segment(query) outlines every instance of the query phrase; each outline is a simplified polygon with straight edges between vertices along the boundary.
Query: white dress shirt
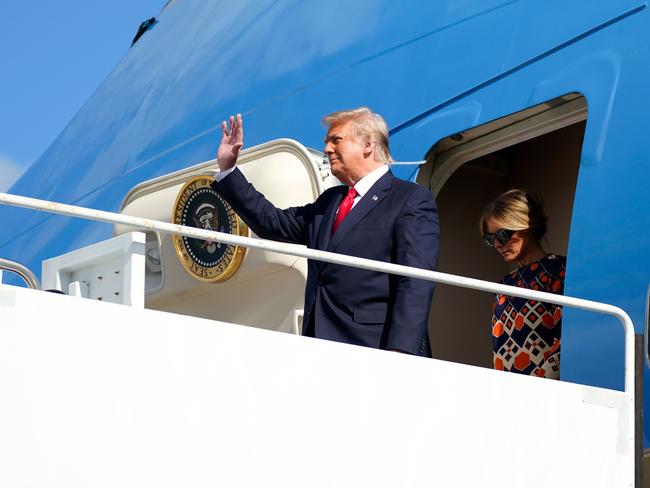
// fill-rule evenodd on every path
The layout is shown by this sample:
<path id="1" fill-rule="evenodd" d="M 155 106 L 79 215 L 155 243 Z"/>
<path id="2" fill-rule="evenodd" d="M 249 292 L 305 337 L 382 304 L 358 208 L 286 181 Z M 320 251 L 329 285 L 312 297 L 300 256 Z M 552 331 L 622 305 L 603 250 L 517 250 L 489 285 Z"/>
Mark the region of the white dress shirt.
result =
<path id="1" fill-rule="evenodd" d="M 227 170 L 223 171 L 216 171 L 212 172 L 212 176 L 216 182 L 219 182 L 231 173 L 233 172 L 236 167 L 236 165 L 234 165 L 234 166 Z"/>
<path id="2" fill-rule="evenodd" d="M 353 203 L 352 209 L 370 189 L 382 176 L 388 172 L 390 168 L 388 164 L 384 164 L 377 168 L 366 175 L 357 182 L 354 186 L 357 193 Z"/>

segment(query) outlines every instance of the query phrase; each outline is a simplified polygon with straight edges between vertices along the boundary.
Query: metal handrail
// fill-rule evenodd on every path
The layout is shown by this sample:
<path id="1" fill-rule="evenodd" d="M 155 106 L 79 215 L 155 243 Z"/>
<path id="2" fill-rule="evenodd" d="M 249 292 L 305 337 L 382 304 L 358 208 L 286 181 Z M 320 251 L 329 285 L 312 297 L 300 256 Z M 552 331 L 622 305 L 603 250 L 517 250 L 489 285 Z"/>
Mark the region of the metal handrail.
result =
<path id="1" fill-rule="evenodd" d="M 35 274 L 25 266 L 20 263 L 11 260 L 0 258 L 0 270 L 13 272 L 22 278 L 29 288 L 34 289 L 40 289 L 39 281 Z"/>
<path id="2" fill-rule="evenodd" d="M 405 266 L 307 248 L 303 246 L 241 236 L 190 227 L 148 219 L 64 204 L 4 193 L 0 193 L 0 203 L 58 214 L 73 216 L 91 220 L 125 225 L 145 230 L 150 230 L 259 249 L 337 264 L 415 278 L 477 290 L 503 294 L 612 315 L 622 323 L 625 335 L 625 367 L 624 378 L 625 392 L 632 402 L 634 401 L 634 365 L 635 355 L 633 322 L 625 311 L 615 306 L 578 298 L 537 291 L 439 272 Z M 631 432 L 635 432 L 632 423 Z"/>

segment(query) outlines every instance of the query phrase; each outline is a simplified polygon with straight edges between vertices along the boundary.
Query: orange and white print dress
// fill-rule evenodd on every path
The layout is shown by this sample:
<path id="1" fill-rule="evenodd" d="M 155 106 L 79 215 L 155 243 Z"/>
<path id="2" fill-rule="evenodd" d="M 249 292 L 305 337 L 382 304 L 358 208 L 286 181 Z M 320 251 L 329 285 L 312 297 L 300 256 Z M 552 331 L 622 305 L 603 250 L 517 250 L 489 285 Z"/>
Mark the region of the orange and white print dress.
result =
<path id="1" fill-rule="evenodd" d="M 562 313 L 562 306 L 498 294 L 495 298 L 492 320 L 493 358 L 495 369 L 554 379 L 560 379 L 560 348 Z M 566 269 L 566 257 L 552 254 L 548 254 L 540 260 L 518 269 L 507 275 L 501 280 L 503 284 L 563 295 Z"/>

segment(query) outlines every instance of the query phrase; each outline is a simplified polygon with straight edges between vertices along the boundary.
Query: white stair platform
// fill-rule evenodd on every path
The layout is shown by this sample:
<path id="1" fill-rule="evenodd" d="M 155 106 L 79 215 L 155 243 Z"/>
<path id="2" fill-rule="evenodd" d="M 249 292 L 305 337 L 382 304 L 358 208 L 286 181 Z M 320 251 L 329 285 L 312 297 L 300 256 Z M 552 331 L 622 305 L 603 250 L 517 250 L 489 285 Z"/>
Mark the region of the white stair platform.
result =
<path id="1" fill-rule="evenodd" d="M 632 406 L 623 393 L 347 345 L 133 307 L 0 285 L 0 486 L 13 487 L 261 487 L 547 487 L 551 486 L 632 487 L 634 473 L 626 417 L 633 414 Z"/>

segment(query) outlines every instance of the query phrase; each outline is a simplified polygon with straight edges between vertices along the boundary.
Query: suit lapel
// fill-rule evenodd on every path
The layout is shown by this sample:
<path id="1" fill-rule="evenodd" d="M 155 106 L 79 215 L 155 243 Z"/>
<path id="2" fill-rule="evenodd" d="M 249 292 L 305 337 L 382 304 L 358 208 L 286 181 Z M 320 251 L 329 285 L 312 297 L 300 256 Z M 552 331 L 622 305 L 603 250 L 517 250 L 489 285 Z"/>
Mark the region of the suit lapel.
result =
<path id="1" fill-rule="evenodd" d="M 354 207 L 341 223 L 337 230 L 329 242 L 328 251 L 335 251 L 336 248 L 345 237 L 354 227 L 358 223 L 378 204 L 385 198 L 391 186 L 393 177 L 392 173 L 389 171 L 381 177 L 368 191 Z M 331 221 L 328 230 L 331 234 Z"/>
<path id="2" fill-rule="evenodd" d="M 339 191 L 333 194 L 323 215 L 323 219 L 319 228 L 318 233 L 316 249 L 325 250 L 328 248 L 331 237 L 331 230 L 337 210 L 343 198 L 345 192 L 347 192 L 347 187 L 341 186 Z M 319 266 L 324 263 L 318 261 Z"/>

